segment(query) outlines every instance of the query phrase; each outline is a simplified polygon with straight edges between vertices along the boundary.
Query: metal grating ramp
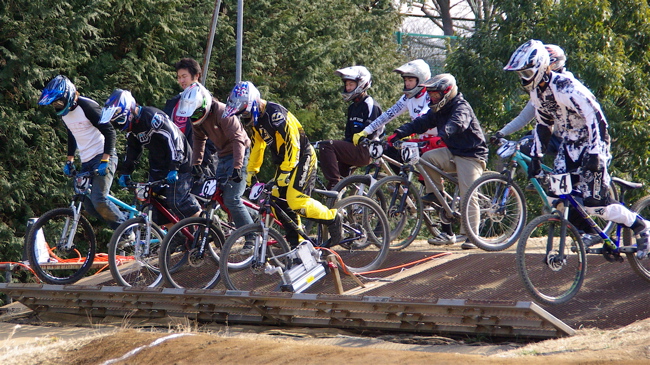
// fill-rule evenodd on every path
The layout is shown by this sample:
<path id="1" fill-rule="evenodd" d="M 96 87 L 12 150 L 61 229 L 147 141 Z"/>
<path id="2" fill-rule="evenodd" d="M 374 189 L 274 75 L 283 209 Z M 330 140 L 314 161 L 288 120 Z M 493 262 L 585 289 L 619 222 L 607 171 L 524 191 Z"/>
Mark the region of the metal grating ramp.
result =
<path id="1" fill-rule="evenodd" d="M 501 337 L 550 338 L 574 335 L 574 330 L 534 303 L 521 301 L 488 301 L 470 300 L 314 294 L 273 293 L 157 288 L 129 288 L 110 286 L 100 286 L 20 284 L 0 284 L 0 292 L 10 296 L 37 312 L 46 311 L 97 317 L 111 316 L 160 318 L 166 316 L 182 316 L 201 321 L 287 326 L 326 327 L 361 330 L 372 330 L 451 335 L 484 334 Z"/>

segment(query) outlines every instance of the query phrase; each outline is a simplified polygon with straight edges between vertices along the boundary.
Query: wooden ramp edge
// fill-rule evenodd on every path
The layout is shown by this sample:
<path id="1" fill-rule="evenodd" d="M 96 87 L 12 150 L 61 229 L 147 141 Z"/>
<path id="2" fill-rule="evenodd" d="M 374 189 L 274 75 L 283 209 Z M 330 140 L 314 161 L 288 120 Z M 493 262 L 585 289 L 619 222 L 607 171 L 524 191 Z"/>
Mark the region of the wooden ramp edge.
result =
<path id="1" fill-rule="evenodd" d="M 131 288 L 112 286 L 17 284 L 0 284 L 0 292 L 17 300 L 36 312 L 53 312 L 98 317 L 113 316 L 155 318 L 170 316 L 179 316 L 203 322 L 208 322 L 311 327 L 327 327 L 362 330 L 370 330 L 447 335 L 472 335 L 483 334 L 498 337 L 531 338 L 553 338 L 573 335 L 576 331 L 534 303 L 526 301 L 485 301 L 454 299 L 408 298 L 349 295 L 278 293 L 238 291 L 159 288 Z"/>

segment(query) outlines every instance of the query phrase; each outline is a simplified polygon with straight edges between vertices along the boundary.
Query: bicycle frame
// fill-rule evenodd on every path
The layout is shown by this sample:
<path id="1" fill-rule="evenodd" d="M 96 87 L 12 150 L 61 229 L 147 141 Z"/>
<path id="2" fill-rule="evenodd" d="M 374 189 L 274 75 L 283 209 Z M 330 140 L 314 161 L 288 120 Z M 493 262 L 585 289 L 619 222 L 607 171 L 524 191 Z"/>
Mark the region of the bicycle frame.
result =
<path id="1" fill-rule="evenodd" d="M 507 175 L 512 181 L 516 174 L 517 166 L 521 167 L 526 174 L 528 173 L 528 167 L 532 159 L 520 151 L 519 148 L 520 143 L 517 142 L 515 151 L 510 158 L 509 167 L 504 168 L 502 173 Z M 539 195 L 545 207 L 549 212 L 552 208 L 547 195 L 544 189 L 537 178 L 531 178 L 530 181 Z M 542 170 L 547 173 L 552 173 L 553 169 L 550 167 L 542 164 Z M 503 196 L 507 196 L 508 190 L 505 190 Z M 505 188 L 509 190 L 509 187 Z"/>

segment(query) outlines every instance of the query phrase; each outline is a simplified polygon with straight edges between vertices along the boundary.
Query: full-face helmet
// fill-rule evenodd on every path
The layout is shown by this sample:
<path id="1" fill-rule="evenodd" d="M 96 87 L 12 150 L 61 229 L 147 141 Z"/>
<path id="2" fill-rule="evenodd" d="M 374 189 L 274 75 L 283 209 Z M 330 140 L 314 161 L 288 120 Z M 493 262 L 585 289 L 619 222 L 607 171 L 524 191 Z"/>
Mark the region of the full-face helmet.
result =
<path id="1" fill-rule="evenodd" d="M 116 128 L 123 131 L 126 130 L 130 130 L 131 125 L 137 104 L 130 91 L 119 89 L 115 89 L 106 102 L 101 114 L 100 123 L 105 122 L 111 122 L 114 126 Z"/>
<path id="2" fill-rule="evenodd" d="M 48 83 L 48 84 L 43 90 L 38 102 L 39 105 L 52 105 L 55 109 L 57 115 L 64 116 L 76 105 L 77 91 L 75 86 L 66 76 L 58 75 Z"/>
<path id="3" fill-rule="evenodd" d="M 241 81 L 235 85 L 228 98 L 226 104 L 226 108 L 222 115 L 223 119 L 235 115 L 239 115 L 246 125 L 251 122 L 256 125 L 259 117 L 259 113 L 261 102 L 261 94 L 251 81 Z"/>
<path id="4" fill-rule="evenodd" d="M 550 44 L 546 44 L 545 47 L 549 55 L 550 66 L 551 70 L 558 72 L 562 72 L 564 68 L 566 61 L 566 56 L 564 50 L 560 47 L 556 45 Z"/>
<path id="5" fill-rule="evenodd" d="M 189 118 L 193 125 L 200 125 L 209 114 L 212 103 L 212 97 L 207 89 L 202 84 L 195 82 L 185 89 L 181 94 L 178 107 L 176 111 L 176 117 Z"/>
<path id="6" fill-rule="evenodd" d="M 508 63 L 503 70 L 517 72 L 521 80 L 522 85 L 526 91 L 530 91 L 536 88 L 542 80 L 548 69 L 550 62 L 549 53 L 546 49 L 541 41 L 535 40 L 530 40 L 518 48 L 512 55 Z"/>
<path id="7" fill-rule="evenodd" d="M 420 86 L 425 87 L 428 92 L 439 92 L 441 97 L 437 98 L 432 97 L 429 106 L 434 112 L 439 111 L 447 102 L 455 97 L 458 93 L 458 89 L 454 75 L 447 73 L 437 75 L 421 84 Z"/>
<path id="8" fill-rule="evenodd" d="M 405 64 L 395 69 L 394 72 L 400 73 L 402 77 L 413 77 L 417 79 L 416 85 L 414 88 L 408 89 L 404 88 L 404 94 L 409 98 L 413 98 L 420 94 L 423 89 L 421 85 L 422 83 L 431 78 L 431 73 L 429 65 L 425 61 L 421 59 L 416 59 Z"/>
<path id="9" fill-rule="evenodd" d="M 372 83 L 371 75 L 367 68 L 363 66 L 352 66 L 346 68 L 338 69 L 335 73 L 342 79 L 343 83 L 342 95 L 345 101 L 351 101 L 369 89 Z M 345 86 L 345 80 L 351 80 L 356 82 L 357 84 L 356 88 L 351 92 L 347 92 Z"/>

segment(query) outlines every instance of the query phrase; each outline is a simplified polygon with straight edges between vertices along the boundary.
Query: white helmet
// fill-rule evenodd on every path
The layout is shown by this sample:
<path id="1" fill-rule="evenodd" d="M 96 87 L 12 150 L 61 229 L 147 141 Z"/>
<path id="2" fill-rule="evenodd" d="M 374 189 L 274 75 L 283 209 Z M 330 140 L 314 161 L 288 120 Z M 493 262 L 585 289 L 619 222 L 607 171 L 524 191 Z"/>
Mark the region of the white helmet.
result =
<path id="1" fill-rule="evenodd" d="M 564 68 L 566 61 L 566 56 L 564 50 L 560 47 L 556 45 L 550 44 L 546 44 L 545 47 L 549 54 L 550 62 L 550 67 L 552 71 L 562 72 Z"/>
<path id="2" fill-rule="evenodd" d="M 212 97 L 207 89 L 203 85 L 198 82 L 195 82 L 188 87 L 182 92 L 175 115 L 177 117 L 186 118 L 190 118 L 193 125 L 200 125 L 208 115 L 210 111 L 212 103 Z"/>
<path id="3" fill-rule="evenodd" d="M 338 69 L 335 73 L 343 80 L 344 84 L 342 92 L 342 95 L 345 101 L 351 101 L 360 95 L 371 87 L 372 82 L 370 73 L 365 66 L 352 66 L 346 68 Z M 351 80 L 357 82 L 357 87 L 351 92 L 346 92 L 345 85 L 345 80 Z"/>
<path id="4" fill-rule="evenodd" d="M 503 69 L 507 71 L 516 71 L 520 77 L 522 85 L 526 91 L 530 91 L 537 87 L 542 80 L 550 64 L 550 58 L 548 52 L 541 41 L 535 40 L 530 40 L 518 48 L 512 55 L 508 63 Z"/>
<path id="5" fill-rule="evenodd" d="M 235 115 L 241 115 L 242 119 L 250 119 L 256 126 L 259 115 L 259 110 L 261 102 L 261 95 L 259 91 L 252 82 L 246 81 L 241 81 L 235 85 L 228 98 L 226 104 L 226 108 L 222 115 L 223 119 Z"/>
<path id="6" fill-rule="evenodd" d="M 420 94 L 423 88 L 420 84 L 431 78 L 431 73 L 429 65 L 425 61 L 421 59 L 416 59 L 405 64 L 393 70 L 399 74 L 403 77 L 413 77 L 417 79 L 416 85 L 414 88 L 408 89 L 404 88 L 404 93 L 408 98 L 412 98 Z"/>
<path id="7" fill-rule="evenodd" d="M 430 102 L 429 106 L 434 112 L 438 112 L 447 102 L 455 97 L 458 93 L 458 89 L 456 81 L 454 76 L 448 73 L 447 73 L 437 75 L 421 84 L 419 85 L 425 88 L 429 91 L 434 91 L 441 92 L 443 96 L 440 101 L 434 104 Z"/>

